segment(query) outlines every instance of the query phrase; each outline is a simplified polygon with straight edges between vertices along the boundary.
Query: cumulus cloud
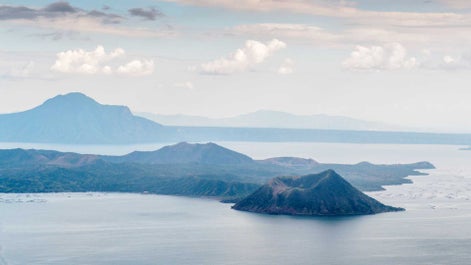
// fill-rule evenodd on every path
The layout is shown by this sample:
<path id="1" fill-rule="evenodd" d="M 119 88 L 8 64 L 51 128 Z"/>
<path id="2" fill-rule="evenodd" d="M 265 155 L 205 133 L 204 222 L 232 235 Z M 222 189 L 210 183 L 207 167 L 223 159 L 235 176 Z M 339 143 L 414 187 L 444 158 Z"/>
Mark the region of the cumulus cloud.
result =
<path id="1" fill-rule="evenodd" d="M 407 51 L 400 43 L 393 43 L 382 46 L 371 46 L 367 47 L 363 46 L 357 46 L 353 52 L 351 52 L 350 57 L 343 61 L 342 66 L 347 69 L 352 70 L 386 70 L 407 69 L 411 69 L 417 67 L 418 63 L 415 57 L 407 57 Z"/>
<path id="2" fill-rule="evenodd" d="M 122 57 L 125 55 L 125 51 L 121 48 L 117 48 L 110 52 L 106 52 L 103 46 L 99 45 L 95 50 L 88 51 L 81 49 L 70 50 L 62 52 L 56 54 L 56 62 L 51 66 L 51 70 L 58 72 L 65 73 L 90 74 L 112 74 L 115 72 L 109 63 L 113 63 L 114 60 Z M 149 74 L 153 72 L 154 66 L 152 60 L 133 60 L 126 64 L 119 66 L 116 71 L 121 74 L 136 76 Z"/>
<path id="3" fill-rule="evenodd" d="M 111 52 L 107 54 L 103 46 L 98 46 L 95 50 L 91 51 L 86 51 L 82 49 L 70 50 L 63 52 L 58 53 L 55 63 L 52 65 L 51 69 L 58 72 L 67 73 L 73 73 L 94 74 L 99 73 L 104 71 L 108 73 L 110 69 L 106 68 L 105 71 L 103 64 L 104 63 L 122 55 L 125 53 L 123 49 L 118 48 Z"/>
<path id="4" fill-rule="evenodd" d="M 118 73 L 133 76 L 140 76 L 152 74 L 154 70 L 154 61 L 152 60 L 134 60 L 124 65 L 119 66 L 117 70 Z"/>
<path id="5" fill-rule="evenodd" d="M 288 58 L 286 58 L 279 68 L 277 72 L 280 74 L 284 75 L 288 74 L 292 74 L 294 71 L 294 62 L 292 59 Z"/>
<path id="6" fill-rule="evenodd" d="M 150 8 L 146 9 L 142 8 L 133 8 L 128 10 L 128 12 L 133 16 L 141 17 L 142 18 L 146 20 L 155 20 L 159 17 L 163 16 L 163 13 L 155 8 Z"/>
<path id="7" fill-rule="evenodd" d="M 443 56 L 442 61 L 438 64 L 438 68 L 440 68 L 446 70 L 471 69 L 471 54 L 467 53 L 463 53 L 465 54 L 457 55 L 447 55 Z"/>
<path id="8" fill-rule="evenodd" d="M 265 43 L 253 40 L 247 40 L 244 47 L 238 49 L 230 55 L 201 65 L 201 72 L 209 74 L 216 74 L 227 75 L 248 70 L 255 65 L 263 62 L 277 51 L 286 47 L 285 43 L 277 39 L 274 39 L 269 42 Z"/>
<path id="9" fill-rule="evenodd" d="M 457 60 L 450 56 L 444 56 L 443 59 L 444 63 L 447 64 L 452 64 L 456 63 Z"/>
<path id="10" fill-rule="evenodd" d="M 174 87 L 187 89 L 189 90 L 193 90 L 194 88 L 194 86 L 192 82 L 188 81 L 185 82 L 178 83 L 174 83 L 173 85 Z"/>
<path id="11" fill-rule="evenodd" d="M 113 73 L 112 68 L 109 66 L 107 65 L 102 68 L 103 73 L 108 75 Z"/>

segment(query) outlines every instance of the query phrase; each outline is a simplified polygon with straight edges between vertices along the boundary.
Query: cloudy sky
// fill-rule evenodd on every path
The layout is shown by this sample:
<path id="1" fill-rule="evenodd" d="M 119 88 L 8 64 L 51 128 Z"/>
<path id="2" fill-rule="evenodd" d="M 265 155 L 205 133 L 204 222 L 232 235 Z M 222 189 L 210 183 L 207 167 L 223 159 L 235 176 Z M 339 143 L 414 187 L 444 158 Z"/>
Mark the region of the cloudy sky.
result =
<path id="1" fill-rule="evenodd" d="M 167 114 L 179 113 L 215 117 L 226 117 L 263 109 L 284 111 L 296 114 L 322 114 L 340 115 L 411 127 L 429 128 L 455 132 L 471 132 L 471 5 L 471 1 L 465 0 L 231 0 L 106 1 L 101 0 L 69 1 L 0 1 L 0 114 L 29 109 L 58 94 L 80 91 L 102 103 L 127 105 L 134 111 Z"/>

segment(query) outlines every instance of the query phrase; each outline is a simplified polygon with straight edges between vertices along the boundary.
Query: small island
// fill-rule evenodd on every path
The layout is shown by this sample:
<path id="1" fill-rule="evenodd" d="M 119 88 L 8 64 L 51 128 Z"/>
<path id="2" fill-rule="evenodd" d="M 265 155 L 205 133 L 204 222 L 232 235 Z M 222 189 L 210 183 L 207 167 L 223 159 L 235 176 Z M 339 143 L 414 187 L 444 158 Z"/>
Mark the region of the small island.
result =
<path id="1" fill-rule="evenodd" d="M 267 214 L 277 214 L 311 216 L 363 215 L 387 212 L 403 211 L 404 209 L 385 205 L 370 197 L 360 191 L 354 187 L 333 170 L 328 170 L 318 174 L 314 174 L 298 177 L 278 177 L 273 179 L 261 187 L 252 194 L 234 205 L 232 209 Z"/>

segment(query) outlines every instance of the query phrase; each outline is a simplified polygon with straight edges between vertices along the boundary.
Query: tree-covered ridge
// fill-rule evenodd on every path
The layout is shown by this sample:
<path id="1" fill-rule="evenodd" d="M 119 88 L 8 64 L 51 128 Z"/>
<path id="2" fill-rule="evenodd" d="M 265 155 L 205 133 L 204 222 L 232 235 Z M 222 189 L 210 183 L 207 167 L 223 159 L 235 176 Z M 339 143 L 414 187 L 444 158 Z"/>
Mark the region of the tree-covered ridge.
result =
<path id="1" fill-rule="evenodd" d="M 122 156 L 103 156 L 44 150 L 33 150 L 16 149 L 0 150 L 0 192 L 53 192 L 96 191 L 139 192 L 196 196 L 215 196 L 225 198 L 242 197 L 249 194 L 274 177 L 285 176 L 295 176 L 318 173 L 330 169 L 335 170 L 354 186 L 362 191 L 380 190 L 383 185 L 401 184 L 410 181 L 404 178 L 410 175 L 419 175 L 418 169 L 429 169 L 434 167 L 428 162 L 400 165 L 376 165 L 365 162 L 353 165 L 331 164 L 323 164 L 310 159 L 284 157 L 261 160 L 256 160 L 213 143 L 199 144 L 180 143 L 149 152 L 135 152 Z"/>

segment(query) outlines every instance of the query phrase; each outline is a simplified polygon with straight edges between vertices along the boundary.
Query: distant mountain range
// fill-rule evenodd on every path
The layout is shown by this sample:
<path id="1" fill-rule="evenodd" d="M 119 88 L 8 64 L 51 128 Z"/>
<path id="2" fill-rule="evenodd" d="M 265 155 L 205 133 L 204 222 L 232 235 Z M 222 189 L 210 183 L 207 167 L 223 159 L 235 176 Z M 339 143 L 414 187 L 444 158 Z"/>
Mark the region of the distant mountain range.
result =
<path id="1" fill-rule="evenodd" d="M 303 142 L 354 143 L 420 144 L 444 144 L 467 145 L 471 144 L 471 134 L 447 134 L 403 132 L 370 131 L 374 129 L 384 128 L 380 124 L 359 121 L 343 117 L 330 118 L 317 116 L 296 116 L 275 112 L 259 112 L 237 118 L 239 125 L 249 126 L 254 128 L 232 127 L 212 127 L 194 126 L 164 126 L 148 119 L 133 115 L 128 107 L 101 104 L 81 93 L 72 93 L 64 95 L 60 95 L 48 100 L 38 107 L 22 112 L 7 114 L 0 114 L 0 142 L 58 143 L 65 144 L 122 144 L 176 142 L 186 141 L 195 142 L 220 141 Z M 348 128 L 355 128 L 355 130 L 269 128 L 259 127 L 270 127 L 317 126 L 323 124 L 331 129 L 342 123 Z M 327 125 L 329 120 L 333 121 L 331 125 Z M 365 131 L 358 131 L 362 127 Z"/>
<path id="2" fill-rule="evenodd" d="M 174 115 L 167 115 L 147 113 L 136 113 L 136 115 L 144 117 L 164 125 L 173 126 L 191 126 L 214 127 L 236 127 L 259 128 L 281 128 L 304 129 L 350 130 L 381 131 L 396 131 L 405 129 L 398 126 L 388 125 L 383 123 L 367 121 L 341 116 L 334 116 L 321 114 L 313 115 L 296 115 L 284 112 L 267 110 L 262 110 L 229 118 L 222 118 L 216 119 L 199 116 L 184 115 L 180 114 Z"/>
<path id="3" fill-rule="evenodd" d="M 44 142 L 67 143 L 127 143 L 153 141 L 168 135 L 164 127 L 152 121 L 133 115 L 128 107 L 123 106 L 103 105 L 80 93 L 72 93 L 64 95 L 60 95 L 48 100 L 38 107 L 23 112 L 0 115 L 0 141 L 17 142 Z"/>
<path id="4" fill-rule="evenodd" d="M 258 213 L 312 216 L 362 215 L 404 210 L 402 209 L 385 205 L 359 191 L 333 170 L 327 170 L 318 174 L 313 174 L 300 177 L 278 177 L 271 180 L 253 193 L 240 201 L 232 207 L 233 209 Z"/>

